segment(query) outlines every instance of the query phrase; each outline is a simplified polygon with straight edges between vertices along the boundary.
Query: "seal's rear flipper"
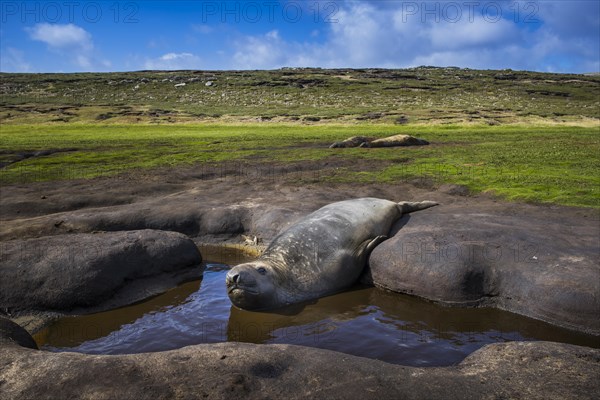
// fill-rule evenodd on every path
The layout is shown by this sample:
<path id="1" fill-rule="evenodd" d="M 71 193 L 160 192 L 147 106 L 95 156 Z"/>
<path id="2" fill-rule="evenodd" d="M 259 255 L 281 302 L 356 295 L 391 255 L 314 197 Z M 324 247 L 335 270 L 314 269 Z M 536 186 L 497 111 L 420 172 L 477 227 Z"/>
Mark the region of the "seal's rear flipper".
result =
<path id="1" fill-rule="evenodd" d="M 398 204 L 399 208 L 403 214 L 426 209 L 435 206 L 439 204 L 439 203 L 432 201 L 423 201 L 419 202 L 399 202 Z"/>

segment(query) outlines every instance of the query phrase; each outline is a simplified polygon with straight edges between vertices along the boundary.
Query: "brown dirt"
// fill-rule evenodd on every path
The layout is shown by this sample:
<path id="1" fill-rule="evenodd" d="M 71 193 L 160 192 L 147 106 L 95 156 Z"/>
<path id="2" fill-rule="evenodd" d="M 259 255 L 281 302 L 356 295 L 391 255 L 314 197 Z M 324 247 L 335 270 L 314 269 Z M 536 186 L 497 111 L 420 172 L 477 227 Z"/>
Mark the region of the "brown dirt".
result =
<path id="1" fill-rule="evenodd" d="M 245 163 L 232 163 L 131 172 L 117 176 L 83 180 L 55 181 L 0 186 L 0 222 L 34 217 L 62 212 L 136 203 L 193 190 L 196 199 L 204 203 L 224 206 L 238 203 L 250 198 L 268 199 L 268 204 L 276 204 L 308 210 L 315 209 L 328 202 L 359 197 L 379 197 L 397 201 L 406 200 L 436 200 L 444 207 L 513 216 L 524 215 L 541 223 L 548 222 L 598 229 L 600 214 L 593 209 L 508 202 L 486 194 L 470 196 L 465 188 L 453 185 L 437 185 L 426 178 L 391 184 L 379 183 L 333 183 L 328 178 L 343 175 L 346 168 L 356 171 L 368 171 L 380 168 L 391 161 L 379 162 L 358 159 L 353 161 L 331 157 L 325 160 L 299 163 L 273 163 L 256 160 Z"/>

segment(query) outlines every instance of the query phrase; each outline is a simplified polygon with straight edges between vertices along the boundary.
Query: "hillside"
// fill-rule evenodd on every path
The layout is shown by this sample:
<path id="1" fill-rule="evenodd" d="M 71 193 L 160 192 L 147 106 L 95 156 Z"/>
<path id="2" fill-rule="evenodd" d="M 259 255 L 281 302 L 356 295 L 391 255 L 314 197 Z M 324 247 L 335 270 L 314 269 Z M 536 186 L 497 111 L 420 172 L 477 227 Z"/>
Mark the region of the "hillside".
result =
<path id="1" fill-rule="evenodd" d="M 29 74 L 0 74 L 0 122 L 4 124 L 57 122 L 146 123 L 261 121 L 294 122 L 351 122 L 364 121 L 403 124 L 408 123 L 483 123 L 491 125 L 510 123 L 596 123 L 600 115 L 600 76 L 509 71 L 486 71 L 452 68 L 419 67 L 401 70 L 369 69 L 285 69 L 269 71 L 147 71 L 123 73 Z"/>

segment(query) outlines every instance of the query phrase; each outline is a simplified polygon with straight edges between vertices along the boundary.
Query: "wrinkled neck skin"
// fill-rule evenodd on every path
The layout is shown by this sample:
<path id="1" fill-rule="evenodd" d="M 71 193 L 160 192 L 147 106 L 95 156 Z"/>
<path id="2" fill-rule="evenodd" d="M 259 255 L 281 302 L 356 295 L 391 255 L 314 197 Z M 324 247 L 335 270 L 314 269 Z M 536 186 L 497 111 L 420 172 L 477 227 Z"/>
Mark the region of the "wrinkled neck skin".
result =
<path id="1" fill-rule="evenodd" d="M 274 255 L 270 254 L 260 258 L 258 261 L 264 265 L 266 265 L 270 268 L 276 288 L 271 299 L 270 305 L 266 306 L 265 309 L 271 309 L 280 308 L 297 302 L 301 300 L 301 294 L 295 286 L 294 281 L 289 279 L 285 260 L 279 255 Z"/>

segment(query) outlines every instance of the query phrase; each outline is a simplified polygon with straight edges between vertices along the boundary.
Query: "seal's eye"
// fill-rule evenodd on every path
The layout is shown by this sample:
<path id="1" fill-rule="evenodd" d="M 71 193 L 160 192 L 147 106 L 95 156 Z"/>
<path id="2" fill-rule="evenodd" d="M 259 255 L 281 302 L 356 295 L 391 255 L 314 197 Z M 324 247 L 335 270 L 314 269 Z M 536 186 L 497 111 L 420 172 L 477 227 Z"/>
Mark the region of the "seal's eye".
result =
<path id="1" fill-rule="evenodd" d="M 266 273 L 266 269 L 262 267 L 258 267 L 260 268 L 257 268 L 257 270 L 261 275 L 265 275 Z"/>

